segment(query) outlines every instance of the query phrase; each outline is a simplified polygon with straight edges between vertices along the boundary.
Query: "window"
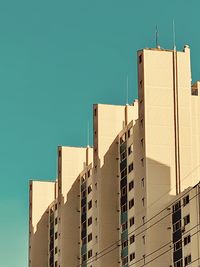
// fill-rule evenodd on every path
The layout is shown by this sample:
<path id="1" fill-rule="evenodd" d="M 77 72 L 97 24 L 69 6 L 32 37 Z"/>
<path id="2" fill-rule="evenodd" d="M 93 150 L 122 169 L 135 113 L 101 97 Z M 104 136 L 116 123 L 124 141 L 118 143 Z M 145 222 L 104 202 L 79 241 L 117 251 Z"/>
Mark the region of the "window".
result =
<path id="1" fill-rule="evenodd" d="M 181 228 L 181 220 L 180 220 L 174 224 L 173 225 L 173 230 L 174 232 Z"/>
<path id="2" fill-rule="evenodd" d="M 185 257 L 185 261 L 184 259 L 185 263 L 185 266 L 189 265 L 191 262 L 191 255 L 187 255 L 189 256 Z"/>
<path id="3" fill-rule="evenodd" d="M 174 263 L 174 267 L 183 267 L 183 263 L 182 259 Z"/>
<path id="4" fill-rule="evenodd" d="M 87 229 L 86 228 L 86 221 L 82 223 L 81 228 L 83 230 Z"/>
<path id="5" fill-rule="evenodd" d="M 82 240 L 82 245 L 85 245 L 87 242 L 87 238 L 85 236 Z"/>
<path id="6" fill-rule="evenodd" d="M 134 252 L 130 254 L 130 260 L 131 262 L 134 258 L 135 260 L 135 253 Z"/>
<path id="7" fill-rule="evenodd" d="M 85 175 L 81 177 L 81 182 L 83 183 L 86 179 L 86 175 Z"/>
<path id="8" fill-rule="evenodd" d="M 189 235 L 185 237 L 184 240 L 184 246 L 185 246 L 189 243 L 191 242 L 191 236 Z"/>
<path id="9" fill-rule="evenodd" d="M 128 128 L 128 138 L 130 138 L 130 137 L 133 133 L 133 128 L 132 126 L 129 130 Z"/>
<path id="10" fill-rule="evenodd" d="M 126 140 L 126 133 L 124 134 L 123 135 L 120 139 L 120 144 L 123 144 Z"/>
<path id="11" fill-rule="evenodd" d="M 130 228 L 133 224 L 134 226 L 134 217 L 133 217 L 129 219 L 129 222 Z"/>
<path id="12" fill-rule="evenodd" d="M 145 216 L 143 216 L 142 219 L 143 224 L 145 224 Z"/>
<path id="13" fill-rule="evenodd" d="M 144 207 L 144 198 L 142 198 L 142 204 Z"/>
<path id="14" fill-rule="evenodd" d="M 88 203 L 88 210 L 92 208 L 92 201 L 91 199 Z"/>
<path id="15" fill-rule="evenodd" d="M 143 119 L 141 119 L 140 122 L 141 127 L 143 128 Z"/>
<path id="16" fill-rule="evenodd" d="M 92 258 L 92 250 L 89 250 L 88 253 L 88 260 L 91 256 Z"/>
<path id="17" fill-rule="evenodd" d="M 142 87 L 143 83 L 142 79 L 141 81 L 140 79 L 140 87 Z"/>
<path id="18" fill-rule="evenodd" d="M 55 205 L 55 210 L 57 210 L 57 202 Z"/>
<path id="19" fill-rule="evenodd" d="M 57 261 L 55 261 L 55 267 L 59 266 L 57 265 Z"/>
<path id="20" fill-rule="evenodd" d="M 145 236 L 142 236 L 143 244 L 145 244 Z"/>
<path id="21" fill-rule="evenodd" d="M 120 158 L 121 163 L 126 157 L 126 151 L 122 152 L 124 153 L 121 153 Z"/>
<path id="22" fill-rule="evenodd" d="M 129 191 L 131 191 L 134 187 L 134 182 L 133 179 L 130 183 L 129 181 Z"/>
<path id="23" fill-rule="evenodd" d="M 133 163 L 131 163 L 128 167 L 128 172 L 130 173 L 133 169 Z"/>
<path id="24" fill-rule="evenodd" d="M 121 173 L 121 179 L 125 177 L 127 174 L 127 168 L 125 168 Z"/>
<path id="25" fill-rule="evenodd" d="M 190 223 L 190 215 L 189 214 L 183 218 L 184 222 L 184 225 L 186 225 Z"/>
<path id="26" fill-rule="evenodd" d="M 58 235 L 57 236 L 57 231 L 55 234 L 55 239 L 57 239 Z"/>
<path id="27" fill-rule="evenodd" d="M 86 261 L 87 257 L 87 255 L 85 254 L 83 255 L 82 256 L 82 263 Z"/>
<path id="28" fill-rule="evenodd" d="M 184 197 L 183 200 L 183 206 L 186 206 L 189 202 L 189 195 L 188 195 Z"/>
<path id="29" fill-rule="evenodd" d="M 122 242 L 122 249 L 126 248 L 128 245 L 128 240 L 124 240 L 126 241 Z"/>
<path id="30" fill-rule="evenodd" d="M 86 205 L 82 207 L 82 213 L 86 213 Z"/>
<path id="31" fill-rule="evenodd" d="M 141 141 L 141 145 L 143 148 L 144 144 L 144 139 L 142 137 Z"/>
<path id="32" fill-rule="evenodd" d="M 139 64 L 143 63 L 142 62 L 142 55 L 143 54 L 139 55 Z"/>
<path id="33" fill-rule="evenodd" d="M 122 223 L 122 232 L 126 230 L 128 226 L 127 227 L 127 223 L 126 221 L 123 225 Z"/>
<path id="34" fill-rule="evenodd" d="M 194 95 L 198 96 L 198 88 L 192 88 L 191 92 L 194 97 Z"/>
<path id="35" fill-rule="evenodd" d="M 128 148 L 128 155 L 130 155 L 133 151 L 133 144 L 131 144 Z"/>
<path id="36" fill-rule="evenodd" d="M 121 190 L 121 195 L 124 196 L 127 194 L 127 186 L 124 186 Z"/>
<path id="37" fill-rule="evenodd" d="M 180 249 L 181 247 L 182 249 L 182 240 L 180 240 L 174 244 L 174 251 L 176 251 Z"/>
<path id="38" fill-rule="evenodd" d="M 89 169 L 87 174 L 89 178 L 91 175 L 91 170 L 90 171 Z"/>
<path id="39" fill-rule="evenodd" d="M 121 211 L 122 213 L 127 211 L 127 203 L 126 203 L 121 207 Z"/>
<path id="40" fill-rule="evenodd" d="M 173 212 L 178 211 L 176 210 L 180 209 L 181 205 L 181 201 L 176 202 L 173 206 Z"/>
<path id="41" fill-rule="evenodd" d="M 55 225 L 57 225 L 57 221 L 58 221 L 56 216 L 55 221 Z"/>
<path id="42" fill-rule="evenodd" d="M 55 254 L 57 254 L 57 245 L 55 248 Z"/>
<path id="43" fill-rule="evenodd" d="M 88 241 L 89 243 L 92 239 L 92 234 L 91 232 L 88 236 Z"/>
<path id="44" fill-rule="evenodd" d="M 144 177 L 143 179 L 142 177 L 141 182 L 142 187 L 144 187 Z"/>
<path id="45" fill-rule="evenodd" d="M 123 258 L 122 259 L 122 265 L 124 265 L 128 263 L 128 256 L 127 256 Z"/>
<path id="46" fill-rule="evenodd" d="M 85 198 L 86 196 L 86 190 L 82 191 L 81 196 L 82 194 L 82 198 Z"/>
<path id="47" fill-rule="evenodd" d="M 130 238 L 130 244 L 134 243 L 135 241 L 135 235 L 133 234 Z"/>
<path id="48" fill-rule="evenodd" d="M 92 217 L 89 217 L 88 220 L 88 226 L 92 224 Z"/>
<path id="49" fill-rule="evenodd" d="M 92 185 L 91 183 L 88 187 L 88 193 L 89 195 L 91 191 L 92 193 Z"/>
<path id="50" fill-rule="evenodd" d="M 142 168 L 144 165 L 144 157 L 143 159 L 142 157 L 141 162 Z"/>
<path id="51" fill-rule="evenodd" d="M 134 205 L 134 198 L 132 198 L 129 202 L 129 209 L 131 209 Z"/>

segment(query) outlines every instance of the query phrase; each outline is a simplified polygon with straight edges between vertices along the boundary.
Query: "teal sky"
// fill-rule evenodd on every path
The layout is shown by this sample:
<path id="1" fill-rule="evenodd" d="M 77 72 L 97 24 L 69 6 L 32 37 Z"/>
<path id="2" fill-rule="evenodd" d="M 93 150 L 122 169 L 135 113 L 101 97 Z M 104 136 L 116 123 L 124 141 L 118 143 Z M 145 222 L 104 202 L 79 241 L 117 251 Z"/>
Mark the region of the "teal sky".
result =
<path id="1" fill-rule="evenodd" d="M 0 0 L 0 179 L 1 183 L 0 188 L 0 267 L 27 267 L 28 235 L 28 182 L 30 178 L 39 179 L 53 179 L 56 174 L 56 150 L 58 145 L 81 146 L 86 146 L 87 121 L 92 121 L 92 103 L 126 104 L 126 76 L 129 75 L 129 103 L 137 96 L 136 50 L 143 48 L 155 46 L 155 24 L 159 26 L 159 44 L 165 48 L 172 48 L 172 20 L 175 19 L 177 48 L 182 49 L 185 43 L 191 46 L 193 81 L 200 79 L 200 45 L 199 14 L 200 4 L 199 0 L 106 0 L 33 0 Z"/>

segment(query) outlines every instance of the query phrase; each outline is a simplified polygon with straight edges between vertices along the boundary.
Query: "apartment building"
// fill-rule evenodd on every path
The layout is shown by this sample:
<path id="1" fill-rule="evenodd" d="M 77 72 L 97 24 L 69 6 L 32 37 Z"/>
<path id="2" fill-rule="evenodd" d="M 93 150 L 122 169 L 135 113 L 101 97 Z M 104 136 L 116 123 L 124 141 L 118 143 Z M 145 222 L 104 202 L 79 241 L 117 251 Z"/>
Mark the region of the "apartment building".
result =
<path id="1" fill-rule="evenodd" d="M 58 147 L 58 173 L 55 182 L 43 182 L 31 181 L 30 186 L 30 208 L 29 267 L 76 267 L 80 266 L 89 267 L 125 267 L 132 266 L 139 267 L 146 266 L 150 267 L 165 266 L 183 267 L 191 264 L 193 258 L 198 257 L 198 248 L 193 256 L 189 251 L 190 244 L 180 251 L 181 245 L 185 238 L 180 220 L 184 221 L 188 218 L 185 210 L 189 208 L 195 224 L 199 224 L 199 208 L 196 202 L 192 201 L 192 193 L 200 187 L 196 186 L 200 179 L 200 104 L 199 96 L 200 82 L 191 83 L 190 48 L 186 45 L 182 51 L 168 50 L 159 48 L 145 49 L 138 51 L 138 99 L 131 104 L 122 106 L 97 104 L 93 106 L 93 148 Z M 176 203 L 180 197 L 184 203 L 184 193 L 194 187 L 189 196 L 190 200 L 180 212 L 182 205 Z M 194 250 L 200 245 L 197 238 L 191 238 L 189 243 L 194 240 L 193 246 Z M 42 219 L 44 228 L 39 230 Z"/>
<path id="2" fill-rule="evenodd" d="M 172 262 L 173 266 L 178 267 L 191 265 L 194 267 L 198 267 L 200 264 L 200 217 L 200 183 L 185 190 L 173 199 L 173 204 L 169 205 L 171 212 L 171 222 L 170 226 L 172 239 L 171 250 Z"/>

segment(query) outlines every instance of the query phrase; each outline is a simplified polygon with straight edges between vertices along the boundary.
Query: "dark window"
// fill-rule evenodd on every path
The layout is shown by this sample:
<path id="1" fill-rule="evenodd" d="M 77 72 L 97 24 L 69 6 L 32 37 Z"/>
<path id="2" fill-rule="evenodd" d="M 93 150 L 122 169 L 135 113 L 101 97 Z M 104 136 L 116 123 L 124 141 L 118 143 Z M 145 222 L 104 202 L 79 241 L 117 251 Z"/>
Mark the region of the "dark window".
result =
<path id="1" fill-rule="evenodd" d="M 127 187 L 125 185 L 121 190 L 121 195 L 124 196 L 127 194 Z"/>
<path id="2" fill-rule="evenodd" d="M 130 238 L 130 244 L 134 243 L 135 241 L 135 235 L 132 235 Z"/>
<path id="3" fill-rule="evenodd" d="M 128 226 L 126 221 L 123 225 L 122 223 L 122 232 L 126 230 Z"/>
<path id="4" fill-rule="evenodd" d="M 189 214 L 183 218 L 184 222 L 184 225 L 186 225 L 190 223 L 190 215 Z"/>
<path id="5" fill-rule="evenodd" d="M 127 256 L 123 258 L 122 259 L 122 265 L 124 265 L 128 263 L 128 256 Z"/>
<path id="6" fill-rule="evenodd" d="M 126 241 L 122 242 L 122 249 L 126 248 L 128 245 L 128 240 L 124 240 Z"/>
<path id="7" fill-rule="evenodd" d="M 88 203 L 88 210 L 92 208 L 92 201 L 91 199 Z"/>
<path id="8" fill-rule="evenodd" d="M 185 257 L 185 266 L 189 265 L 191 262 L 191 255 L 187 255 L 189 256 Z"/>
<path id="9" fill-rule="evenodd" d="M 142 62 L 142 55 L 139 55 L 139 64 L 143 63 Z"/>
<path id="10" fill-rule="evenodd" d="M 134 226 L 134 217 L 133 217 L 129 219 L 129 222 L 130 228 L 133 224 Z"/>
<path id="11" fill-rule="evenodd" d="M 183 267 L 183 263 L 182 259 L 174 263 L 174 267 Z"/>
<path id="12" fill-rule="evenodd" d="M 125 177 L 127 174 L 127 168 L 125 168 L 121 173 L 121 179 Z"/>
<path id="13" fill-rule="evenodd" d="M 174 244 L 174 251 L 176 251 L 180 249 L 181 247 L 182 249 L 182 240 L 180 240 Z"/>
<path id="14" fill-rule="evenodd" d="M 133 151 L 133 144 L 129 146 L 128 149 L 128 155 L 130 155 Z"/>
<path id="15" fill-rule="evenodd" d="M 58 235 L 57 236 L 57 231 L 55 234 L 55 239 L 57 239 Z"/>
<path id="16" fill-rule="evenodd" d="M 126 133 L 124 134 L 123 135 L 120 139 L 120 144 L 124 143 L 126 140 Z"/>
<path id="17" fill-rule="evenodd" d="M 134 205 L 134 198 L 132 198 L 129 202 L 129 209 L 131 209 Z"/>
<path id="18" fill-rule="evenodd" d="M 181 220 L 180 220 L 174 224 L 173 225 L 173 232 L 174 232 L 181 228 Z"/>
<path id="19" fill-rule="evenodd" d="M 121 208 L 121 213 L 123 213 L 127 211 L 127 203 L 125 203 Z"/>
<path id="20" fill-rule="evenodd" d="M 133 169 L 133 163 L 131 163 L 128 167 L 128 172 L 130 173 Z"/>
<path id="21" fill-rule="evenodd" d="M 144 187 L 144 178 L 142 178 L 141 181 L 142 187 Z"/>
<path id="22" fill-rule="evenodd" d="M 92 250 L 89 250 L 88 253 L 88 259 L 92 257 Z"/>
<path id="23" fill-rule="evenodd" d="M 191 236 L 189 235 L 185 237 L 184 240 L 184 246 L 191 242 Z"/>
<path id="24" fill-rule="evenodd" d="M 89 195 L 91 191 L 92 193 L 92 185 L 91 183 L 88 187 L 88 193 Z"/>
<path id="25" fill-rule="evenodd" d="M 92 239 L 92 234 L 91 232 L 88 236 L 88 241 L 89 243 Z"/>
<path id="26" fill-rule="evenodd" d="M 92 217 L 89 217 L 88 220 L 88 226 L 92 224 Z"/>
<path id="27" fill-rule="evenodd" d="M 183 200 L 183 206 L 186 206 L 189 202 L 189 195 L 188 195 L 184 197 Z"/>
<path id="28" fill-rule="evenodd" d="M 130 254 L 130 260 L 131 262 L 134 258 L 135 260 L 135 253 L 134 252 Z"/>
<path id="29" fill-rule="evenodd" d="M 131 191 L 134 187 L 134 182 L 133 179 L 130 183 L 129 181 L 129 191 Z"/>
<path id="30" fill-rule="evenodd" d="M 128 131 L 128 137 L 129 139 L 132 134 L 133 132 L 133 127 L 131 127 Z"/>
<path id="31" fill-rule="evenodd" d="M 180 209 L 181 205 L 181 201 L 179 201 L 173 205 L 173 212 L 178 211 L 176 210 Z"/>

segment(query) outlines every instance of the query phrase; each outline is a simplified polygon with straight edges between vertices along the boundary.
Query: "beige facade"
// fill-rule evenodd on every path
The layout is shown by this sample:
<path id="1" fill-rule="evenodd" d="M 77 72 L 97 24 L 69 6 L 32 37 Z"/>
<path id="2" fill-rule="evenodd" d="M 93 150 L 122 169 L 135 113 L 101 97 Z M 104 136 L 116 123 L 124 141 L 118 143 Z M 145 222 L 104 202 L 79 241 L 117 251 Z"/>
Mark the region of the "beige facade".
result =
<path id="1" fill-rule="evenodd" d="M 184 239 L 184 235 L 174 237 L 174 226 L 178 232 L 183 225 L 179 223 L 175 226 L 176 221 L 174 213 L 174 205 L 178 198 L 184 198 L 183 194 L 195 186 L 191 194 L 195 194 L 200 175 L 200 101 L 199 95 L 200 81 L 191 85 L 190 48 L 186 45 L 183 51 L 166 50 L 158 48 L 152 49 L 145 49 L 138 51 L 138 98 L 133 104 L 124 106 L 96 104 L 93 108 L 94 148 L 58 147 L 58 173 L 56 182 L 32 182 L 30 193 L 30 267 L 46 266 L 53 267 L 111 267 L 146 266 L 150 267 L 167 266 L 181 267 L 189 264 L 190 259 L 198 257 L 199 249 L 195 250 L 200 244 L 197 238 L 191 238 L 190 243 L 181 255 L 179 246 Z M 185 220 L 184 214 L 189 207 L 193 222 L 199 225 L 199 204 L 189 195 L 189 204 L 184 207 L 180 220 Z M 34 234 L 42 218 L 47 226 L 36 239 Z M 37 243 L 42 244 L 42 251 Z"/>

